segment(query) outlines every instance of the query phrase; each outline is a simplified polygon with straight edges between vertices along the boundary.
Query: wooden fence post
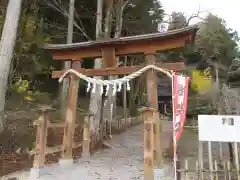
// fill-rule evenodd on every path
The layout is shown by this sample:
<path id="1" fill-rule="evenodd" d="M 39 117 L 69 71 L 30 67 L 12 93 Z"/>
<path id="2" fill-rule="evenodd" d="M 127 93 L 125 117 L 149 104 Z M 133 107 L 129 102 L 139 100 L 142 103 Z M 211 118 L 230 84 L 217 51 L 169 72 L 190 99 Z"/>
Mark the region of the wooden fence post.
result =
<path id="1" fill-rule="evenodd" d="M 189 174 L 188 170 L 189 172 L 188 159 L 185 159 L 184 164 L 185 162 L 184 172 L 185 176 L 185 180 L 189 180 L 188 174 L 189 176 L 188 172 Z M 177 174 L 177 180 L 180 180 L 181 178 L 181 174 L 179 178 L 179 174 Z M 180 170 L 180 167 L 177 167 L 177 170 Z M 176 166 L 178 166 L 178 162 L 179 162 L 178 160 Z"/>
<path id="2" fill-rule="evenodd" d="M 51 109 L 52 110 L 51 108 L 43 107 L 39 109 L 39 117 L 37 121 L 34 121 L 34 125 L 38 126 L 37 127 L 36 144 L 35 149 L 35 153 L 36 151 L 34 158 L 33 168 L 31 169 L 30 176 L 35 178 L 40 176 L 45 173 L 44 172 L 43 170 L 45 162 L 46 148 L 47 133 L 49 120 L 48 113 Z"/>
<path id="3" fill-rule="evenodd" d="M 177 170 L 176 174 L 176 178 L 177 180 L 181 180 L 181 164 L 179 160 L 177 161 L 176 162 L 176 172 Z M 185 164 L 187 166 L 186 162 L 187 164 L 188 162 L 186 159 Z M 188 166 L 187 169 L 188 171 Z M 187 178 L 185 179 L 187 180 Z M 186 174 L 187 174 L 187 173 L 186 172 Z"/>
<path id="4" fill-rule="evenodd" d="M 90 132 L 90 119 L 91 115 L 85 115 L 84 120 L 84 128 L 83 132 L 84 130 L 83 141 L 83 147 L 82 156 L 85 157 L 89 157 L 90 155 L 90 145 L 91 141 Z"/>

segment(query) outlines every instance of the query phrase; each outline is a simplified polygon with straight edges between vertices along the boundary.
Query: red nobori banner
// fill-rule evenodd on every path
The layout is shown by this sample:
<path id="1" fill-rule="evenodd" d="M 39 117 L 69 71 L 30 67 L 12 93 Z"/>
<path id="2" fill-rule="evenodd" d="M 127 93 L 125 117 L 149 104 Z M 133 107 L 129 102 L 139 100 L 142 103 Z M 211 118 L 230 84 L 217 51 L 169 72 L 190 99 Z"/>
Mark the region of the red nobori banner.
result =
<path id="1" fill-rule="evenodd" d="M 183 131 L 184 125 L 186 118 L 187 101 L 188 95 L 188 90 L 189 78 L 174 74 L 173 77 L 173 130 L 175 137 L 176 142 L 179 140 Z"/>
<path id="2" fill-rule="evenodd" d="M 186 119 L 187 99 L 188 95 L 188 89 L 189 79 L 188 77 L 184 77 L 176 74 L 171 74 L 173 75 L 172 80 L 172 94 L 173 98 L 172 102 L 173 110 L 173 140 L 174 156 L 175 176 L 175 180 L 177 179 L 177 174 L 176 176 L 177 170 L 177 151 L 177 142 L 180 138 L 184 128 L 184 124 Z"/>

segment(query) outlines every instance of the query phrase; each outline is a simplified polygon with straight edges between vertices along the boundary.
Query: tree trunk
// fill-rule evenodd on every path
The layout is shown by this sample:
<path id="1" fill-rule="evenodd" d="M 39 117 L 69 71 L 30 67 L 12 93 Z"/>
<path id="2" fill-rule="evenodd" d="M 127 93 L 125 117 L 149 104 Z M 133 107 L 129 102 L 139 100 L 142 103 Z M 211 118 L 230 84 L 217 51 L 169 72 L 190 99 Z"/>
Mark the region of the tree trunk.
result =
<path id="1" fill-rule="evenodd" d="M 116 25 L 115 29 L 114 38 L 118 38 L 121 36 L 123 20 L 123 12 L 128 2 L 129 1 L 119 0 L 117 4 L 117 7 L 115 7 L 116 11 Z M 108 96 L 105 110 L 106 114 L 104 117 L 107 119 L 112 120 L 114 115 L 115 117 L 116 115 L 116 108 L 117 110 L 116 103 L 116 96 L 113 97 L 112 94 L 112 87 Z M 105 27 L 105 36 L 110 36 L 110 34 L 106 34 L 106 33 L 110 33 L 109 30 L 109 28 L 111 28 L 111 22 L 109 21 L 112 21 L 110 13 L 111 13 L 113 4 L 109 4 L 108 9 L 106 15 L 106 21 L 105 26 L 109 25 L 107 26 L 110 26 L 107 28 Z M 109 79 L 115 79 L 118 77 L 116 76 L 110 76 Z M 119 64 L 119 57 L 117 57 L 116 60 L 117 60 L 117 64 Z M 111 113 L 112 112 L 114 113 Z"/>
<path id="2" fill-rule="evenodd" d="M 75 0 L 70 0 L 69 3 L 69 9 L 68 26 L 67 43 L 67 44 L 71 44 L 72 42 L 73 36 L 73 32 L 74 14 L 74 10 Z M 63 81 L 61 91 L 61 99 L 60 97 L 61 103 L 61 113 L 63 119 L 65 116 L 67 100 L 69 84 L 69 79 L 67 78 L 66 77 Z M 64 64 L 64 69 L 67 70 L 71 68 L 71 61 L 65 61 Z"/>
<path id="3" fill-rule="evenodd" d="M 130 0 L 126 0 L 125 2 L 122 0 L 120 0 L 118 4 L 118 7 L 116 7 L 116 24 L 115 33 L 114 37 L 117 38 L 121 36 L 123 21 L 123 13 L 125 8 L 129 1 Z"/>
<path id="4" fill-rule="evenodd" d="M 91 124 L 90 131 L 92 131 L 99 127 L 99 124 L 101 116 L 101 106 L 102 98 L 100 94 L 96 93 L 91 93 L 90 98 L 90 100 L 89 111 L 94 114 L 94 115 L 91 120 L 92 120 Z M 96 39 L 100 39 L 101 38 L 102 30 L 102 14 L 103 4 L 103 0 L 98 0 L 97 3 L 97 10 L 96 29 Z M 94 62 L 94 69 L 97 69 L 102 67 L 102 63 L 101 58 L 96 58 Z M 96 92 L 99 92 L 99 86 L 97 86 Z M 96 79 L 101 79 L 101 77 L 97 76 L 99 77 L 93 77 Z"/>
<path id="5" fill-rule="evenodd" d="M 111 38 L 112 21 L 113 11 L 113 2 L 112 0 L 106 1 L 106 9 L 104 27 L 104 33 L 102 33 L 102 17 L 103 2 L 102 0 L 98 0 L 97 14 L 96 33 L 96 37 L 97 39 L 102 38 L 106 39 Z M 95 93 L 97 94 L 91 94 L 89 110 L 94 114 L 94 118 L 93 118 L 95 125 L 95 126 L 99 126 L 99 123 L 101 115 L 101 104 L 102 98 L 99 94 Z M 106 119 L 112 119 L 110 111 L 111 111 L 112 107 L 113 98 L 112 97 L 112 88 L 110 88 L 109 91 L 109 95 L 106 101 L 105 105 L 106 105 L 103 111 L 103 120 Z M 96 58 L 95 61 L 94 68 L 100 68 L 102 67 L 102 63 L 100 58 Z M 120 21 L 121 25 L 117 25 L 117 30 L 114 37 L 119 36 L 119 31 L 121 35 L 122 20 Z M 122 13 L 118 15 L 122 17 Z M 101 33 L 104 36 L 102 37 L 101 38 Z M 94 77 L 97 78 L 101 78 L 99 77 Z M 112 78 L 111 76 L 110 79 Z"/>
<path id="6" fill-rule="evenodd" d="M 104 32 L 104 39 L 108 39 L 111 38 L 112 21 L 113 13 L 113 1 L 111 0 L 107 1 L 106 2 L 106 10 L 105 15 Z M 111 112 L 113 108 L 112 109 L 113 97 L 112 95 L 113 91 L 113 87 L 111 86 L 110 85 L 108 95 L 105 99 L 104 102 L 103 117 L 103 121 L 109 120 L 107 121 L 112 121 L 112 119 Z M 112 80 L 113 78 L 113 76 L 111 76 L 110 75 L 109 80 Z"/>
<path id="7" fill-rule="evenodd" d="M 111 38 L 112 23 L 113 11 L 113 0 L 107 0 L 106 3 L 106 11 L 105 16 L 104 31 L 104 39 L 108 39 Z"/>
<path id="8" fill-rule="evenodd" d="M 22 0 L 9 0 L 6 17 L 2 33 L 0 48 L 1 48 L 0 55 L 0 62 L 1 60 L 0 69 L 0 126 L 1 130 L 3 129 L 4 119 L 5 98 L 7 87 L 8 78 L 10 70 L 11 64 L 17 33 L 19 17 L 20 17 L 21 8 Z"/>

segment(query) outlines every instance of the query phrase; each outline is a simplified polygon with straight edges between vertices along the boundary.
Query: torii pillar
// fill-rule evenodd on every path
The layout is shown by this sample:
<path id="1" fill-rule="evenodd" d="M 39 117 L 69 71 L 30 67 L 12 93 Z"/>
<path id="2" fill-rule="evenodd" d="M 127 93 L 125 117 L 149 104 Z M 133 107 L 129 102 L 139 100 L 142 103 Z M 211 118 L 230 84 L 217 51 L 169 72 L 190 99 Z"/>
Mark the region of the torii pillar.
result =
<path id="1" fill-rule="evenodd" d="M 139 111 L 142 115 L 144 122 L 144 180 L 153 180 L 154 178 L 154 169 L 160 167 L 156 167 L 156 152 L 155 148 L 156 148 L 155 144 L 156 124 L 157 121 L 156 120 L 158 116 L 158 113 L 156 109 L 149 107 L 144 107 L 139 110 Z"/>
<path id="2" fill-rule="evenodd" d="M 149 70 L 147 73 L 146 77 L 147 93 L 147 101 L 155 111 L 158 112 L 158 92 L 157 79 L 156 72 L 153 70 Z M 154 135 L 154 167 L 159 169 L 160 168 L 161 168 L 163 163 L 162 156 L 162 152 L 160 138 L 161 133 L 160 130 L 160 121 L 159 116 L 155 114 L 154 117 L 155 122 L 154 123 L 154 131 L 153 129 Z M 153 51 L 149 50 L 149 51 L 145 53 L 145 58 L 147 65 L 155 65 L 156 63 L 156 51 Z"/>

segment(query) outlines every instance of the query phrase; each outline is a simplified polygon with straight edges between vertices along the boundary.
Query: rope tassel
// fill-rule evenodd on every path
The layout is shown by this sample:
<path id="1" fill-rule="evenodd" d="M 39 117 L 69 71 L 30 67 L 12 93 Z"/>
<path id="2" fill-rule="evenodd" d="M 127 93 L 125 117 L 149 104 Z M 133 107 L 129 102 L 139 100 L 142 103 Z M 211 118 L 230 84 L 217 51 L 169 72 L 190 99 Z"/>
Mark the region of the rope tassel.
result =
<path id="1" fill-rule="evenodd" d="M 109 84 L 107 84 L 106 89 L 105 97 L 106 96 L 108 95 L 109 88 Z"/>
<path id="2" fill-rule="evenodd" d="M 87 92 L 89 92 L 91 87 L 91 85 L 89 81 L 87 87 Z"/>
<path id="3" fill-rule="evenodd" d="M 119 82 L 117 91 L 120 92 L 122 88 L 122 83 L 120 83 Z"/>
<path id="4" fill-rule="evenodd" d="M 103 85 L 101 85 L 100 88 L 100 95 L 102 95 L 104 90 L 103 87 Z"/>
<path id="5" fill-rule="evenodd" d="M 117 91 L 117 85 L 115 83 L 113 86 L 113 94 L 112 94 L 114 97 Z"/>
<path id="6" fill-rule="evenodd" d="M 93 83 L 92 93 L 95 93 L 96 91 L 96 85 L 97 84 Z"/>
<path id="7" fill-rule="evenodd" d="M 130 85 L 128 80 L 127 85 L 127 90 L 130 91 Z"/>

